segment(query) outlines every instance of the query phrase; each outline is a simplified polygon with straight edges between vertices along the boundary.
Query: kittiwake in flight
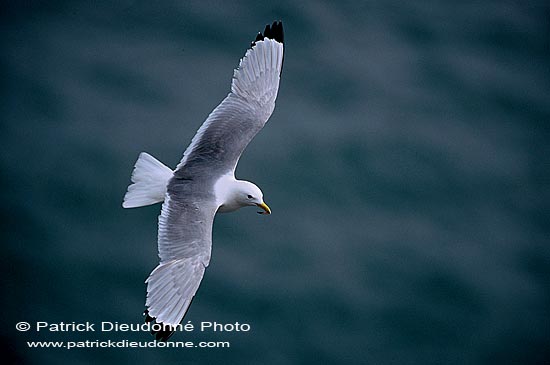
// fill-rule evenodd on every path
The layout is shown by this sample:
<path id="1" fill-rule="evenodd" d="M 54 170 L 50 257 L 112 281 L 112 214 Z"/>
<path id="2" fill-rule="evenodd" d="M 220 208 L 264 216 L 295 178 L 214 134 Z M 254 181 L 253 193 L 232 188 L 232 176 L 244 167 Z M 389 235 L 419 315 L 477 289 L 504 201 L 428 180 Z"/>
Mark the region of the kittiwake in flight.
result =
<path id="1" fill-rule="evenodd" d="M 145 152 L 141 153 L 135 165 L 122 206 L 127 209 L 163 202 L 158 222 L 158 249 L 160 262 L 147 279 L 146 322 L 155 321 L 163 329 L 152 331 L 157 340 L 167 340 L 176 325 L 182 321 L 198 289 L 211 256 L 213 218 L 217 212 L 231 212 L 245 206 L 256 206 L 262 208 L 261 214 L 270 214 L 271 210 L 263 200 L 263 193 L 254 183 L 235 179 L 235 168 L 242 153 L 254 136 L 262 129 L 274 110 L 283 62 L 284 37 L 282 23 L 278 21 L 266 26 L 263 33 L 259 33 L 234 72 L 229 94 L 210 114 L 192 139 L 176 169 L 172 170 Z"/>

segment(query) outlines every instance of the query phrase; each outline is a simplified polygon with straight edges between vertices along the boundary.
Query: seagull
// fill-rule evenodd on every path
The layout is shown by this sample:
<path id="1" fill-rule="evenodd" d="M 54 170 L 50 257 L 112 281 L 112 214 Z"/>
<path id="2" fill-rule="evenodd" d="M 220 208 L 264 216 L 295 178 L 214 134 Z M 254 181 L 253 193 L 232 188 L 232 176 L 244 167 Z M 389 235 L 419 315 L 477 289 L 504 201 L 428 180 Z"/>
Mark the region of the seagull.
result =
<path id="1" fill-rule="evenodd" d="M 147 288 L 145 319 L 147 323 L 156 322 L 157 326 L 151 331 L 157 340 L 166 341 L 183 319 L 198 289 L 211 257 L 213 221 L 216 213 L 231 212 L 246 206 L 256 206 L 262 209 L 259 214 L 271 214 L 271 210 L 264 201 L 262 191 L 253 183 L 235 178 L 235 171 L 239 158 L 254 136 L 262 129 L 273 112 L 278 92 L 283 61 L 284 39 L 282 21 L 275 21 L 258 34 L 234 71 L 229 94 L 210 114 L 192 139 L 177 167 L 173 170 L 145 152 L 140 153 L 131 176 L 131 181 L 121 205 L 125 208 L 140 207 L 162 202 L 161 213 L 158 220 L 158 255 L 161 261 L 146 280 Z"/>

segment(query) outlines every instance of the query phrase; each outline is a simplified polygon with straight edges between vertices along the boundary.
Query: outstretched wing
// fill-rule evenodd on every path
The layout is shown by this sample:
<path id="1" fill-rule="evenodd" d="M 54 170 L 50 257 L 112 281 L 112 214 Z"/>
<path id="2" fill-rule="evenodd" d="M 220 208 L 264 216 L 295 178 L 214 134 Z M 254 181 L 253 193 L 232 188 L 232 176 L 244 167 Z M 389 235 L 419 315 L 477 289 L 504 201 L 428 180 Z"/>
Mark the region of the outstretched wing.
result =
<path id="1" fill-rule="evenodd" d="M 274 22 L 271 26 L 267 25 L 264 34 L 258 34 L 257 38 L 240 62 L 239 66 L 234 72 L 230 93 L 211 113 L 195 135 L 177 167 L 174 176 L 184 178 L 192 176 L 197 177 L 205 173 L 204 165 L 208 165 L 207 173 L 219 176 L 234 170 L 242 153 L 251 140 L 263 127 L 273 112 L 278 91 L 283 59 L 283 30 L 281 22 Z"/>
<path id="2" fill-rule="evenodd" d="M 206 187 L 193 181 L 172 179 L 169 184 L 159 219 L 158 244 L 160 263 L 153 271 L 147 280 L 147 297 L 146 304 L 149 316 L 155 318 L 157 322 L 169 325 L 176 325 L 181 322 L 201 282 L 205 269 L 209 264 L 211 249 L 212 226 L 217 207 L 215 201 Z"/>

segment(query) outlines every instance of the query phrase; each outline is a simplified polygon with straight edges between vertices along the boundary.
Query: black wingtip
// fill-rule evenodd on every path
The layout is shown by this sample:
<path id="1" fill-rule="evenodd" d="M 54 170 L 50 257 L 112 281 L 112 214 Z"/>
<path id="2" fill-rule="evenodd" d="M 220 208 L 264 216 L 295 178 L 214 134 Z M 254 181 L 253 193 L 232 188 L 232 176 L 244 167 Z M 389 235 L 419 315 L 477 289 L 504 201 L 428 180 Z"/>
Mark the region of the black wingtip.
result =
<path id="1" fill-rule="evenodd" d="M 284 44 L 284 33 L 283 28 L 282 21 L 274 21 L 271 25 L 267 24 L 263 33 L 259 32 L 254 41 L 251 45 L 254 46 L 256 42 L 263 40 L 266 38 L 271 39 Z"/>
<path id="2" fill-rule="evenodd" d="M 162 326 L 163 328 L 162 330 L 154 330 L 156 329 L 151 330 L 151 334 L 154 336 L 157 341 L 161 341 L 165 342 L 166 341 L 173 335 L 175 331 L 171 330 L 165 329 L 166 326 Z M 145 310 L 143 314 L 144 314 L 146 323 L 155 322 L 155 318 L 150 316 L 148 312 L 148 310 Z"/>

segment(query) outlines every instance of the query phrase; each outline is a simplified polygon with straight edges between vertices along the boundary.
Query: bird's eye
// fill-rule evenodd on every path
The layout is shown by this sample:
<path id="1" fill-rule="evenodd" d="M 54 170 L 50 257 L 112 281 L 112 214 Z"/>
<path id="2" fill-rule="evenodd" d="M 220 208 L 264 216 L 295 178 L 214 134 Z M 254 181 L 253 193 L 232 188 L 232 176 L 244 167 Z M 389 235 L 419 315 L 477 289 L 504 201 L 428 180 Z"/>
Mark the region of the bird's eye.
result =
<path id="1" fill-rule="evenodd" d="M 249 194 L 248 196 L 247 194 L 247 197 L 248 199 L 252 199 L 253 197 L 253 196 Z"/>

